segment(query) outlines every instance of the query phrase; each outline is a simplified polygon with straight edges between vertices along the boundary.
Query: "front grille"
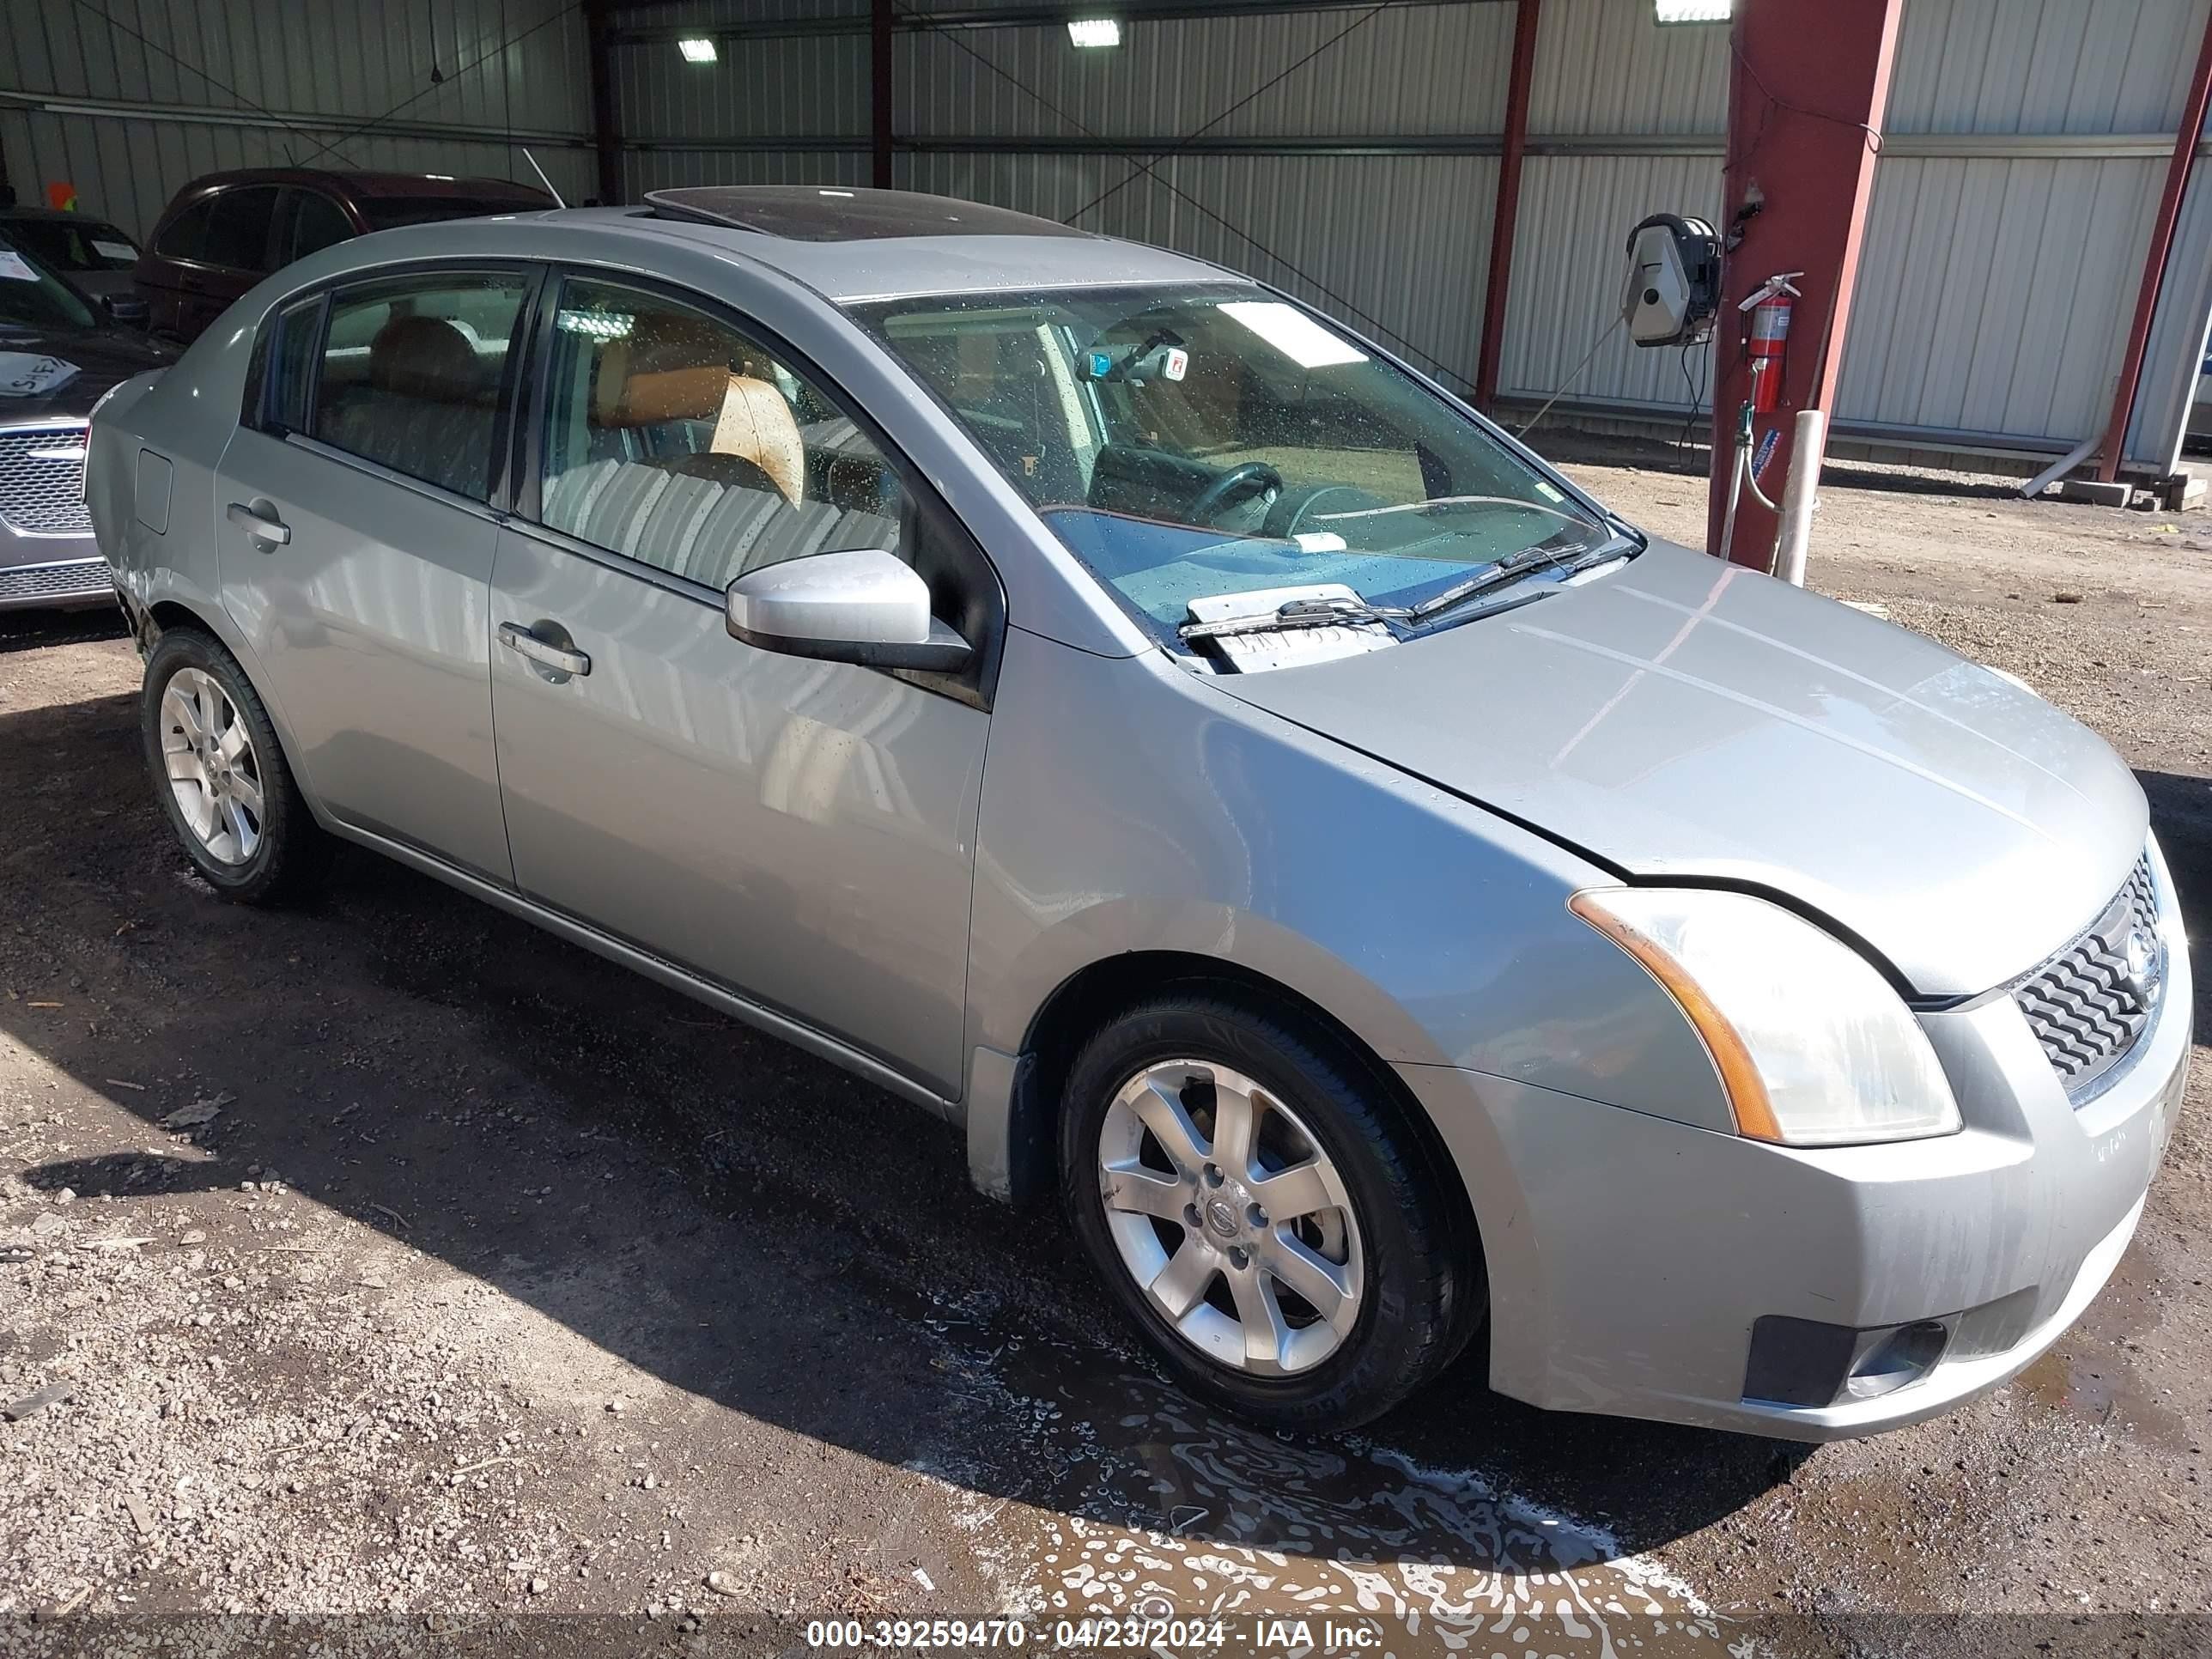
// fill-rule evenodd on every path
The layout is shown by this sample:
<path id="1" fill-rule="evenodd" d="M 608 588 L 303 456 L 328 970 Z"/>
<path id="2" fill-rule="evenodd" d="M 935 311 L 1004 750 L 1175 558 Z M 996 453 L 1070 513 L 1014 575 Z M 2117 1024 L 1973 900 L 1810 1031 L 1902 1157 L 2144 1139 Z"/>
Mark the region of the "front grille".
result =
<path id="1" fill-rule="evenodd" d="M 2069 946 L 2012 988 L 2012 994 L 2069 1095 L 2077 1105 L 2094 1096 L 2103 1080 L 2125 1059 L 2148 1027 L 2163 988 L 2165 963 L 2150 867 L 2147 854 L 2095 923 Z"/>
<path id="2" fill-rule="evenodd" d="M 0 567 L 0 606 L 21 605 L 83 597 L 109 595 L 114 591 L 108 566 L 101 560 L 81 560 L 65 563 L 14 568 Z"/>
<path id="3" fill-rule="evenodd" d="M 83 450 L 88 429 L 82 424 L 64 427 L 0 429 L 0 516 L 18 531 L 38 535 L 70 536 L 90 534 L 91 522 L 85 501 Z"/>

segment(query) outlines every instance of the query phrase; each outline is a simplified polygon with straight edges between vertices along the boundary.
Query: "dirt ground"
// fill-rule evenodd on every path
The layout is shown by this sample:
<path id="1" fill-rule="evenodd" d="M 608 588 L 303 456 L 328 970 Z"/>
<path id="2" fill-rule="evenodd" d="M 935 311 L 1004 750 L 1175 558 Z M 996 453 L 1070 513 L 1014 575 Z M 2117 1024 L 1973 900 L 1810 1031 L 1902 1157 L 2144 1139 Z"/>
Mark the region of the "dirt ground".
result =
<path id="1" fill-rule="evenodd" d="M 1750 1438 L 1535 1413 L 1486 1390 L 1479 1356 L 1365 1437 L 1327 1443 L 1256 1435 L 1180 1399 L 1126 1346 L 1055 1217 L 1006 1212 L 969 1192 L 957 1139 L 869 1086 L 403 870 L 354 854 L 313 907 L 277 915 L 221 906 L 188 874 L 144 781 L 132 720 L 137 657 L 106 620 L 0 620 L 0 1404 L 49 1389 L 68 1396 L 0 1425 L 0 1654 L 114 1651 L 127 1636 L 186 1631 L 198 1650 L 805 1651 L 808 1620 L 1021 1617 L 1036 1650 L 1062 1617 L 1221 1615 L 1226 1651 L 1553 1654 L 2193 1652 L 2212 1644 L 2212 1496 L 2204 1486 L 2212 1304 L 2212 1059 L 2201 1049 L 2185 1116 L 2132 1250 L 2082 1323 L 2014 1384 L 1931 1425 L 1808 1454 Z M 2016 674 L 2108 736 L 2139 771 L 2191 912 L 2212 916 L 2212 520 L 2022 503 L 1994 483 L 1850 469 L 1824 493 L 1813 582 Z M 1701 545 L 1705 488 L 1661 452 L 1589 451 L 1570 470 L 1632 520 Z M 2199 1028 L 2212 1031 L 2212 958 L 2198 945 Z M 1379 1647 L 1331 1640 L 1328 1620 L 1380 1629 Z M 1146 1637 L 1157 1653 L 1204 1652 L 1209 1642 Z"/>

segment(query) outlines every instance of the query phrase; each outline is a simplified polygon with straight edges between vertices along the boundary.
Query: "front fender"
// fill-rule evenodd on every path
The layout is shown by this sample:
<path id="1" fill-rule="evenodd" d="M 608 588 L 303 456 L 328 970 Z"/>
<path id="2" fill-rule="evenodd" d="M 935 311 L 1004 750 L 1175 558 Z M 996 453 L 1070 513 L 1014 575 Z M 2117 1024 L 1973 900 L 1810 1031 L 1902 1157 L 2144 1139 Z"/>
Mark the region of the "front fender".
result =
<path id="1" fill-rule="evenodd" d="M 1038 1009 L 1082 969 L 1129 951 L 1175 951 L 1231 964 L 1322 1007 L 1384 1062 L 1487 1073 L 1711 1127 L 1726 1127 L 1726 1107 L 1705 1049 L 1669 997 L 1631 958 L 1565 910 L 1573 891 L 1613 878 L 1570 851 L 1422 781 L 1221 694 L 1158 653 L 1105 659 L 1017 630 L 1010 633 L 985 771 L 970 945 L 970 1147 L 981 1176 L 994 1144 L 988 1117 L 1002 1113 Z"/>

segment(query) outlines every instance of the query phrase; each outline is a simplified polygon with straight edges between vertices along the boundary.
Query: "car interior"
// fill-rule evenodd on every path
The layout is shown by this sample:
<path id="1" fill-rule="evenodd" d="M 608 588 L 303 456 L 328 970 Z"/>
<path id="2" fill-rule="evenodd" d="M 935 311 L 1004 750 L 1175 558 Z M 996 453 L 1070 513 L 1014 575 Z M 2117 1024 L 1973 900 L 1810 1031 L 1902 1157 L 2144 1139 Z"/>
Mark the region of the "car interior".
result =
<path id="1" fill-rule="evenodd" d="M 639 308 L 561 310 L 544 459 L 544 521 L 555 529 L 718 589 L 757 567 L 829 550 L 879 547 L 912 558 L 902 526 L 902 489 L 872 442 L 809 388 L 731 331 L 696 313 Z"/>
<path id="2" fill-rule="evenodd" d="M 365 349 L 356 351 L 337 344 L 337 321 L 318 389 L 317 435 L 342 448 L 444 488 L 482 500 L 487 495 L 506 342 L 486 352 L 465 325 L 453 319 L 401 310 L 397 301 Z"/>

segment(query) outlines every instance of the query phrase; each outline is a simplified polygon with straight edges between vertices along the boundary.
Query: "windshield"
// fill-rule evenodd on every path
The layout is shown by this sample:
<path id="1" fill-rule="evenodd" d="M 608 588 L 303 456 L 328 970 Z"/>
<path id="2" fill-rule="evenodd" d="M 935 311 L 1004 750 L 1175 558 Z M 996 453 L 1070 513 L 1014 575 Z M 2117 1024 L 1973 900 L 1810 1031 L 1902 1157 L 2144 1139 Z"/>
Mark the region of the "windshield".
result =
<path id="1" fill-rule="evenodd" d="M 73 290 L 4 237 L 0 237 L 0 330 L 91 329 L 96 325 L 94 314 L 82 299 Z"/>
<path id="2" fill-rule="evenodd" d="M 93 220 L 25 218 L 0 222 L 0 237 L 44 261 L 48 266 L 64 271 L 94 271 L 131 268 L 138 258 L 138 249 L 125 235 L 108 224 Z"/>
<path id="3" fill-rule="evenodd" d="M 1609 528 L 1459 411 L 1394 366 L 1376 359 L 1316 316 L 1255 286 L 1223 284 L 1185 290 L 1089 290 L 1018 295 L 945 296 L 857 306 L 852 311 L 928 386 L 1072 551 L 1164 641 L 1188 618 L 1192 600 L 1317 584 L 1344 585 L 1371 605 L 1409 606 L 1448 591 L 1497 563 L 1546 544 L 1565 558 L 1607 542 Z"/>

